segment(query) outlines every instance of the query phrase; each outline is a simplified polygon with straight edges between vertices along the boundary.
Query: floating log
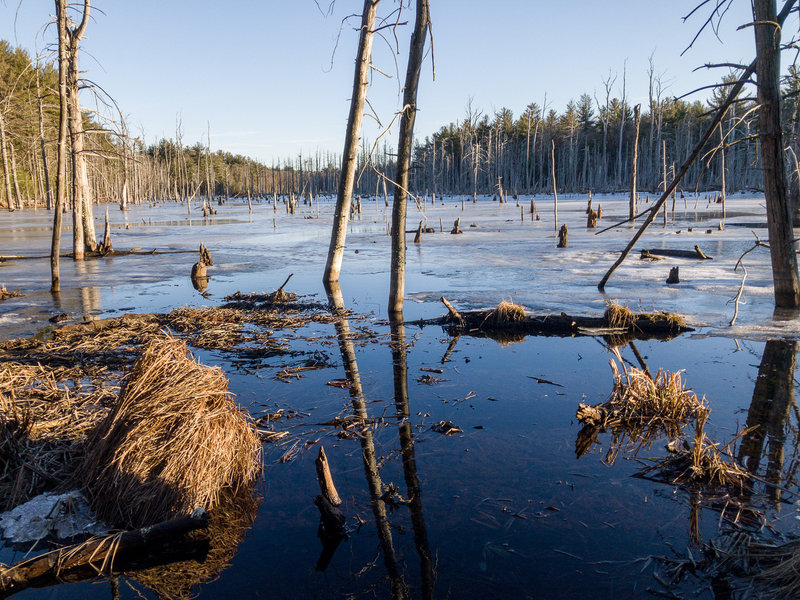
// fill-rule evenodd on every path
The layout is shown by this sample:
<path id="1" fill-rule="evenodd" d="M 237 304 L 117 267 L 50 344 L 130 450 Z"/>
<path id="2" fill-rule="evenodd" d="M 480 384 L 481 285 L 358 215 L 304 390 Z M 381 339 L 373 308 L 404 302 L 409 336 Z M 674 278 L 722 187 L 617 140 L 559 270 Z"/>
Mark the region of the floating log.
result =
<path id="1" fill-rule="evenodd" d="M 208 527 L 208 517 L 204 510 L 198 509 L 190 515 L 162 522 L 152 526 L 99 538 L 94 538 L 82 543 L 48 552 L 39 556 L 19 562 L 9 567 L 0 569 L 0 594 L 5 597 L 31 587 L 46 587 L 69 579 L 71 573 L 91 569 L 91 578 L 104 575 L 109 575 L 119 570 L 119 564 L 135 555 L 143 553 L 161 544 L 178 538 L 189 532 Z"/>
<path id="2" fill-rule="evenodd" d="M 501 323 L 493 322 L 490 317 L 494 310 L 483 310 L 460 313 L 445 299 L 440 300 L 448 307 L 449 315 L 437 319 L 417 321 L 419 325 L 436 324 L 446 327 L 451 335 L 456 336 L 464 334 L 482 337 L 501 337 L 510 333 L 524 335 L 611 335 L 622 337 L 643 339 L 656 338 L 663 339 L 673 337 L 681 333 L 693 330 L 680 315 L 665 312 L 645 313 L 635 313 L 628 311 L 623 319 L 617 318 L 612 322 L 607 315 L 595 317 L 587 316 L 571 316 L 564 313 L 557 315 L 525 315 L 522 319 Z"/>

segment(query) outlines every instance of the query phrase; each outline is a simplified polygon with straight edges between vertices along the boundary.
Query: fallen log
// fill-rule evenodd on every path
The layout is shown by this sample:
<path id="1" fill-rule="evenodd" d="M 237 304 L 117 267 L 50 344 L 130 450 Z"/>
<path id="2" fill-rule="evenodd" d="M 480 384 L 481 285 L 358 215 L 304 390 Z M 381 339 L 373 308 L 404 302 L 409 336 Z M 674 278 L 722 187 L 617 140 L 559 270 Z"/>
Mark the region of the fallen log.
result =
<path id="1" fill-rule="evenodd" d="M 608 310 L 603 316 L 572 316 L 562 312 L 561 314 L 537 315 L 524 314 L 523 318 L 505 322 L 498 322 L 489 317 L 497 309 L 472 311 L 460 313 L 443 297 L 441 301 L 447 306 L 449 314 L 441 318 L 414 322 L 419 325 L 437 324 L 446 328 L 451 335 L 456 336 L 464 334 L 481 337 L 490 337 L 506 335 L 510 333 L 525 335 L 565 335 L 576 336 L 611 335 L 639 339 L 659 338 L 667 339 L 688 331 L 693 331 L 679 314 L 665 312 L 643 313 L 634 313 L 626 309 L 620 310 L 615 318 Z"/>
<path id="2" fill-rule="evenodd" d="M 714 258 L 704 254 L 696 244 L 693 250 L 665 249 L 651 249 L 642 251 L 642 258 L 649 258 L 644 254 L 646 253 L 652 256 L 663 256 L 677 258 L 684 258 L 704 260 L 710 260 Z"/>
<path id="3" fill-rule="evenodd" d="M 48 552 L 39 556 L 19 562 L 9 567 L 0 568 L 0 597 L 5 597 L 31 587 L 44 587 L 65 581 L 74 580 L 76 571 L 82 573 L 89 569 L 94 574 L 89 577 L 108 576 L 115 572 L 119 572 L 123 562 L 138 554 L 142 554 L 164 543 L 178 538 L 192 531 L 208 528 L 208 518 L 205 510 L 197 509 L 190 515 L 162 522 L 152 526 L 99 538 L 92 538 L 82 543 Z"/>

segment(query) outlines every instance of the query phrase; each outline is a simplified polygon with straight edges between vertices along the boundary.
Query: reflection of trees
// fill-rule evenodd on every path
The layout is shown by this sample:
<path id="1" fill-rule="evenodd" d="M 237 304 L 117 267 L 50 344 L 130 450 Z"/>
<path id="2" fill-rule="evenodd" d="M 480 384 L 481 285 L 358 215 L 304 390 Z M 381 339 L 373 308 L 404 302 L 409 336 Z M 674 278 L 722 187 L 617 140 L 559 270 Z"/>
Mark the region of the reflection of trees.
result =
<path id="1" fill-rule="evenodd" d="M 746 426 L 753 429 L 743 437 L 739 450 L 738 459 L 752 474 L 758 472 L 766 443 L 767 464 L 765 478 L 768 484 L 768 495 L 776 502 L 780 500 L 780 489 L 783 485 L 785 431 L 791 408 L 794 404 L 794 376 L 798 342 L 790 340 L 771 340 L 766 342 L 747 418 Z M 795 468 L 787 470 L 789 480 L 796 478 Z"/>
<path id="2" fill-rule="evenodd" d="M 399 430 L 402 460 L 416 548 L 420 558 L 420 564 L 422 591 L 422 598 L 428 599 L 433 598 L 434 575 L 429 544 L 422 509 L 421 491 L 417 471 L 413 435 L 409 418 L 410 414 L 408 396 L 405 330 L 402 320 L 392 320 L 391 327 L 394 389 L 395 403 L 400 421 Z"/>
<path id="3" fill-rule="evenodd" d="M 350 393 L 355 416 L 363 422 L 359 434 L 362 450 L 363 463 L 371 500 L 371 504 L 385 564 L 390 580 L 392 598 L 401 598 L 405 596 L 405 585 L 400 574 L 392 539 L 391 528 L 387 515 L 386 504 L 382 498 L 383 486 L 378 469 L 372 432 L 367 424 L 368 416 L 357 364 L 355 352 L 341 290 L 338 283 L 331 283 L 327 289 L 328 297 L 332 310 L 338 317 L 335 322 L 338 342 L 347 379 L 350 385 Z"/>

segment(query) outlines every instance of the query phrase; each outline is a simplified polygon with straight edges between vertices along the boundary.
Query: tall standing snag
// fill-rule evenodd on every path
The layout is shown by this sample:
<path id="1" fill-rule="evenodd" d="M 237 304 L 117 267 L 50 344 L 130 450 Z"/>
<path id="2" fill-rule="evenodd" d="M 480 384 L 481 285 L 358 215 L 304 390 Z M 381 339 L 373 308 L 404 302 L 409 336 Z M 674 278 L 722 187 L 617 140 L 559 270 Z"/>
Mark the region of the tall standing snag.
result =
<path id="1" fill-rule="evenodd" d="M 56 15 L 58 35 L 59 94 L 59 126 L 57 160 L 57 180 L 51 248 L 51 292 L 56 293 L 60 292 L 59 258 L 62 222 L 62 213 L 66 198 L 66 145 L 68 124 L 67 123 L 68 108 L 67 101 L 67 29 L 66 0 L 56 0 Z"/>
<path id="2" fill-rule="evenodd" d="M 323 281 L 328 284 L 338 281 L 344 252 L 347 226 L 349 218 L 356 167 L 357 155 L 366 96 L 376 13 L 380 0 L 364 0 L 353 87 L 353 91 L 342 159 L 342 165 L 330 243 Z"/>
<path id="3" fill-rule="evenodd" d="M 413 130 L 417 107 L 417 93 L 427 31 L 429 23 L 429 0 L 417 0 L 415 26 L 411 40 L 404 92 L 398 147 L 396 179 L 394 194 L 392 218 L 392 240 L 390 290 L 388 312 L 396 314 L 402 313 L 404 296 L 406 240 L 405 235 L 409 172 L 409 167 L 413 137 Z"/>
<path id="4" fill-rule="evenodd" d="M 793 245 L 792 217 L 787 187 L 780 114 L 780 50 L 781 28 L 777 17 L 775 0 L 753 0 L 753 11 L 756 51 L 757 96 L 759 107 L 759 130 L 760 152 L 763 172 L 773 278 L 775 305 L 780 308 L 800 308 L 800 283 L 798 279 L 797 260 Z"/>

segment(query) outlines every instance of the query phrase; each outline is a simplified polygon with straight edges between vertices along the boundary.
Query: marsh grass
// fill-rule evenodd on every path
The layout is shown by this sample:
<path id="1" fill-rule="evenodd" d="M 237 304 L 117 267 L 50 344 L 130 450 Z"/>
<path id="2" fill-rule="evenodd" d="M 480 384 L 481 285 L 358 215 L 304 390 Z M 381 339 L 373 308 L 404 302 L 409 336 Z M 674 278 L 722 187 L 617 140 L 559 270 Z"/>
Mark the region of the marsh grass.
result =
<path id="1" fill-rule="evenodd" d="M 116 526 L 138 528 L 190 512 L 199 506 L 211 512 L 218 504 L 222 490 L 229 488 L 234 491 L 254 481 L 260 470 L 260 442 L 253 423 L 232 400 L 227 380 L 219 368 L 203 366 L 194 360 L 183 341 L 165 335 L 150 342 L 144 349 L 126 379 L 118 401 L 109 414 L 88 440 L 86 458 L 78 474 L 98 517 Z"/>
<path id="2" fill-rule="evenodd" d="M 671 372 L 660 369 L 652 379 L 647 372 L 634 367 L 626 367 L 617 349 L 614 350 L 622 367 L 622 373 L 613 358 L 609 362 L 613 375 L 613 387 L 609 400 L 604 403 L 593 405 L 580 404 L 576 416 L 587 427 L 601 431 L 611 430 L 613 437 L 606 461 L 613 463 L 621 450 L 637 452 L 640 448 L 651 446 L 654 441 L 665 437 L 672 438 L 680 436 L 685 425 L 694 419 L 705 418 L 709 410 L 705 402 L 683 384 L 681 372 Z M 580 456 L 589 450 L 590 445 L 587 440 L 591 431 L 587 430 L 582 433 Z"/>

